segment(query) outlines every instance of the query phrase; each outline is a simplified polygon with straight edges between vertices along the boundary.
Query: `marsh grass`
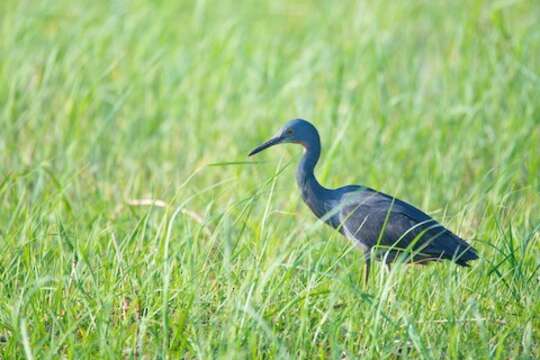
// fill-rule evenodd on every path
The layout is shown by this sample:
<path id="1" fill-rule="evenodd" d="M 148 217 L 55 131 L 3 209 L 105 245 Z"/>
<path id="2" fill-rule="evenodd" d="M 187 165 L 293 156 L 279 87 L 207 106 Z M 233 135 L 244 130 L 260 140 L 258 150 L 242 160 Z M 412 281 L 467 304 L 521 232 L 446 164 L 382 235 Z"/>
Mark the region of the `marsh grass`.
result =
<path id="1" fill-rule="evenodd" d="M 107 2 L 6 0 L 0 6 L 0 353 L 3 358 L 333 358 L 458 358 L 531 359 L 540 357 L 540 230 L 540 6 L 535 1 L 371 2 L 233 2 L 117 1 Z M 474 244 L 482 257 L 468 270 L 447 263 L 424 267 L 395 266 L 390 273 L 376 264 L 368 288 L 362 285 L 361 255 L 347 241 L 317 221 L 300 201 L 293 174 L 300 149 L 291 146 L 267 152 L 255 161 L 246 159 L 247 152 L 292 117 L 310 118 L 321 130 L 324 152 L 317 174 L 327 187 L 359 182 L 415 203 Z"/>

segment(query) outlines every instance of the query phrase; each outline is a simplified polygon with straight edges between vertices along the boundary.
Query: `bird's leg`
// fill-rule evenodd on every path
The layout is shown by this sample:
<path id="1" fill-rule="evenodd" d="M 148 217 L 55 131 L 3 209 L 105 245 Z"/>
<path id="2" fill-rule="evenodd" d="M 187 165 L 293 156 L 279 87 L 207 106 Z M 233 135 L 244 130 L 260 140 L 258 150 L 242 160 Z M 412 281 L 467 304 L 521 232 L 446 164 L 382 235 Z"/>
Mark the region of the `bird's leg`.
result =
<path id="1" fill-rule="evenodd" d="M 370 252 L 366 252 L 364 258 L 365 256 L 365 276 L 364 281 L 365 285 L 367 285 L 369 277 L 370 269 L 370 263 L 371 265 L 370 256 Z"/>

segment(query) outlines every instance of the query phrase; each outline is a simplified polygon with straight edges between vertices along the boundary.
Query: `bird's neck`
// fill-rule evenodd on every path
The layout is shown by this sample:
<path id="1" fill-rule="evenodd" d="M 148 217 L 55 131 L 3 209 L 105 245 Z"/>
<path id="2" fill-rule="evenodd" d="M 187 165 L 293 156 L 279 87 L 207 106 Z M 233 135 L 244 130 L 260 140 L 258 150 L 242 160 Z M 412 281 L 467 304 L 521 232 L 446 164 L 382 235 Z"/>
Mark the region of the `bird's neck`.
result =
<path id="1" fill-rule="evenodd" d="M 304 154 L 298 166 L 296 175 L 298 184 L 301 188 L 302 187 L 314 181 L 317 182 L 314 174 L 314 170 L 317 163 L 319 159 L 320 154 L 320 150 L 313 149 L 306 146 Z"/>
<path id="2" fill-rule="evenodd" d="M 296 176 L 298 185 L 302 193 L 302 197 L 311 207 L 310 198 L 316 198 L 326 191 L 326 190 L 317 180 L 314 173 L 314 170 L 320 156 L 320 142 L 317 136 L 317 138 L 310 142 L 304 145 L 305 151 L 303 156 L 298 166 Z"/>

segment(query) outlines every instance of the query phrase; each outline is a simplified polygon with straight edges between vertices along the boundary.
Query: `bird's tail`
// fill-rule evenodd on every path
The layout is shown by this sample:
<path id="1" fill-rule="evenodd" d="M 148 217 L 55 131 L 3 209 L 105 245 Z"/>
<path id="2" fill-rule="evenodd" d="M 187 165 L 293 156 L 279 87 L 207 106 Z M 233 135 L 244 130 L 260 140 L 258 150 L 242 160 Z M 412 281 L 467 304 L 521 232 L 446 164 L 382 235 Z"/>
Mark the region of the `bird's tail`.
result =
<path id="1" fill-rule="evenodd" d="M 467 267 L 471 266 L 467 263 L 474 260 L 477 260 L 479 257 L 477 251 L 472 246 L 468 246 L 465 250 L 460 252 L 461 253 L 456 254 L 455 261 L 458 265 L 466 267 Z"/>

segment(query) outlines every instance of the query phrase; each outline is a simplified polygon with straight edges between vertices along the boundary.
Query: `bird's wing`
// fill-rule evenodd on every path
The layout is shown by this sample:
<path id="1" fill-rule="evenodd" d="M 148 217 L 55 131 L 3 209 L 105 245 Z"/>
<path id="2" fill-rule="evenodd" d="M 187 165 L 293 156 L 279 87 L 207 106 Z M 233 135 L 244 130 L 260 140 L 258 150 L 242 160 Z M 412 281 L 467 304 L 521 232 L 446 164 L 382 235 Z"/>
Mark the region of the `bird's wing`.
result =
<path id="1" fill-rule="evenodd" d="M 371 189 L 366 189 L 344 195 L 343 205 L 340 211 L 339 216 L 343 232 L 347 237 L 352 238 L 369 248 L 377 246 L 395 251 L 402 251 L 406 249 L 419 255 L 418 258 L 438 259 L 443 258 L 451 259 L 457 255 L 472 251 L 470 260 L 476 257 L 471 247 L 464 241 L 426 214 L 408 203 Z"/>

